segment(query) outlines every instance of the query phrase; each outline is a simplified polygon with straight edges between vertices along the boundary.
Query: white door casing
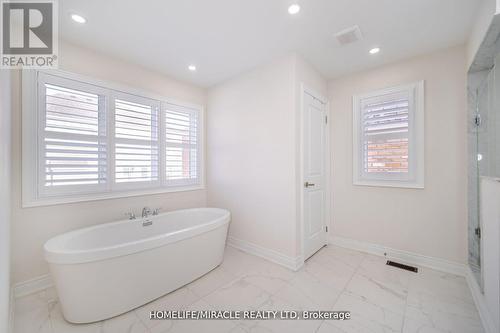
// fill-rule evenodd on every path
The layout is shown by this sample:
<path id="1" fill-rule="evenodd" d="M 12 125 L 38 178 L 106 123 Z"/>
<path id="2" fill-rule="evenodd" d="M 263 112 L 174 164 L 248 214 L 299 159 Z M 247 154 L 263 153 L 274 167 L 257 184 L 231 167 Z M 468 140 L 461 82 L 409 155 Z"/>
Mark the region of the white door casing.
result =
<path id="1" fill-rule="evenodd" d="M 327 203 L 327 165 L 326 161 L 327 153 L 327 120 L 326 103 L 307 91 L 303 89 L 303 105 L 302 109 L 303 133 L 302 139 L 303 155 L 303 200 L 302 204 L 303 210 L 303 241 L 304 261 L 327 244 L 326 229 Z"/>

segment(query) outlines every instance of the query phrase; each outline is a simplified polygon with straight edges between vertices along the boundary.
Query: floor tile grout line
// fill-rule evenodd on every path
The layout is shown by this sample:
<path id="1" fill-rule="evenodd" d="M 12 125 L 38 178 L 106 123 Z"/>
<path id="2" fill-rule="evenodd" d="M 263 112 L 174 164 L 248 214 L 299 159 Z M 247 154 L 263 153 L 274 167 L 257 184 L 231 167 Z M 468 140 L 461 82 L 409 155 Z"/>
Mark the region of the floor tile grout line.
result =
<path id="1" fill-rule="evenodd" d="M 227 272 L 235 279 L 233 279 L 226 284 L 223 285 L 217 288 L 210 292 L 206 295 L 201 298 L 201 300 L 205 301 L 206 303 L 212 307 L 215 307 L 212 303 L 205 299 L 205 298 L 223 288 L 230 285 L 235 283 L 237 281 L 242 280 L 249 274 L 237 275 L 236 275 L 230 272 Z M 246 282 L 249 284 L 258 289 L 260 290 L 258 291 L 264 292 L 270 295 L 271 297 L 275 295 L 275 294 L 267 292 L 267 291 L 258 286 L 253 283 L 249 282 Z M 250 255 L 250 256 L 255 257 L 257 256 Z M 265 259 L 260 258 L 260 259 L 265 260 Z M 265 302 L 261 304 L 262 306 Z M 187 288 L 189 288 L 188 285 Z"/>
<path id="2" fill-rule="evenodd" d="M 341 295 L 345 292 L 346 292 L 347 287 L 354 277 L 357 272 L 358 272 L 359 268 L 364 260 L 366 259 L 366 255 L 362 253 L 363 257 L 363 258 L 359 263 L 355 269 L 349 280 L 344 286 L 342 290 L 337 297 L 337 298 L 334 304 L 334 309 L 335 307 L 335 306 L 339 300 Z"/>
<path id="3" fill-rule="evenodd" d="M 363 258 L 355 268 L 350 278 L 339 293 L 334 303 L 333 304 L 332 310 L 335 309 L 335 306 L 338 302 L 342 294 L 345 292 L 348 285 L 352 280 L 361 265 L 361 263 L 365 260 L 366 256 L 364 253 L 359 252 L 363 257 Z M 321 327 L 322 325 L 326 323 L 326 320 L 324 320 L 321 324 L 316 330 L 315 333 L 317 333 Z"/>
<path id="4" fill-rule="evenodd" d="M 307 295 L 302 295 L 306 298 L 313 303 L 317 305 L 318 305 L 311 297 Z M 320 283 L 322 286 L 323 287 L 327 288 L 326 284 L 325 286 L 321 281 L 317 282 Z M 317 278 L 316 276 L 308 272 L 305 272 L 311 275 L 315 278 Z M 276 294 L 284 288 L 287 286 L 282 286 L 284 287 L 280 288 Z M 297 277 L 294 277 L 294 278 L 287 282 L 287 283 L 292 281 Z M 274 295 L 280 299 L 282 298 L 280 296 Z"/>
<path id="5" fill-rule="evenodd" d="M 319 326 L 315 329 L 314 333 L 317 333 L 321 327 L 326 321 L 327 320 L 322 320 L 320 324 L 321 325 L 317 325 Z"/>
<path id="6" fill-rule="evenodd" d="M 208 300 L 205 299 L 210 295 L 211 295 L 217 291 L 236 282 L 237 281 L 242 279 L 244 277 L 240 276 L 236 276 L 236 277 L 227 283 L 219 287 L 218 287 L 204 296 L 199 299 L 204 301 L 212 307 L 214 307 L 213 303 L 212 305 Z M 251 285 L 255 287 L 253 284 Z M 189 288 L 189 286 L 186 287 Z"/>
<path id="7" fill-rule="evenodd" d="M 200 297 L 200 300 L 203 299 L 217 291 L 235 282 L 236 281 L 241 279 L 241 277 L 234 277 L 234 278 L 225 284 L 216 288 L 205 295 L 201 297 L 195 292 L 191 289 L 190 290 L 189 284 L 185 287 L 189 289 L 189 290 L 197 296 Z M 208 301 L 209 305 L 213 306 Z"/>
<path id="8" fill-rule="evenodd" d="M 278 299 L 282 299 L 276 295 L 287 286 L 285 284 L 289 284 L 292 280 L 296 278 L 295 274 L 299 271 L 294 271 L 292 272 L 294 276 L 289 280 L 284 281 L 284 285 L 272 293 L 269 292 L 263 289 L 259 286 L 251 282 L 246 282 L 248 283 L 262 291 L 270 295 L 269 299 L 270 298 L 273 297 L 277 297 Z M 234 280 L 227 284 L 232 283 L 236 280 L 244 279 L 249 274 L 245 274 L 241 276 L 239 276 Z M 205 296 L 206 297 L 211 294 L 222 288 L 224 286 L 221 286 Z M 291 304 L 284 300 L 281 300 L 284 302 L 289 305 L 293 306 L 295 305 Z M 278 268 L 280 266 L 276 264 L 271 262 L 270 263 L 273 267 L 275 264 Z M 317 327 L 316 331 L 319 329 L 322 323 Z M 209 305 L 214 306 L 208 302 L 205 300 Z M 259 274 L 259 271 L 254 273 Z M 280 278 L 275 276 L 274 276 L 274 278 Z M 235 326 L 239 326 L 242 324 L 239 324 Z M 308 299 L 310 298 L 306 296 Z M 266 303 L 264 301 L 264 303 L 262 305 Z M 337 298 L 339 297 L 338 295 Z"/>
<path id="9" fill-rule="evenodd" d="M 412 285 L 412 283 L 416 277 L 417 276 L 411 276 L 411 277 L 408 283 L 408 289 L 405 301 L 405 308 L 404 312 L 402 325 L 401 330 L 402 333 L 403 331 L 405 326 L 407 309 L 408 309 L 408 299 L 410 294 L 410 290 Z M 421 269 L 420 266 L 419 269 Z"/>
<path id="10" fill-rule="evenodd" d="M 54 327 L 51 314 L 51 300 L 49 299 L 48 298 L 46 303 L 47 309 L 47 320 L 50 328 L 50 332 L 53 333 L 54 331 Z"/>
<path id="11" fill-rule="evenodd" d="M 408 288 L 405 299 L 405 309 L 402 316 L 402 325 L 400 331 L 401 333 L 403 330 L 406 317 L 406 313 L 408 302 L 408 298 L 410 287 L 411 281 L 414 279 L 412 278 L 411 277 L 408 283 Z M 367 259 L 367 254 L 364 254 L 365 256 L 363 260 L 361 261 L 351 279 L 352 281 L 352 279 L 356 273 L 358 273 L 359 268 L 362 266 L 363 261 Z M 392 310 L 388 309 L 385 310 L 395 313 Z M 373 304 L 373 303 L 366 301 L 368 303 Z M 348 283 L 347 285 L 346 283 L 346 289 L 347 287 Z M 359 273 L 362 275 L 364 274 Z"/>
<path id="12" fill-rule="evenodd" d="M 142 306 L 133 310 L 134 313 L 139 319 L 146 327 L 149 331 L 150 329 L 147 324 L 141 317 L 137 312 L 137 310 L 141 308 L 146 305 L 146 304 Z M 147 304 L 149 304 L 148 302 Z"/>

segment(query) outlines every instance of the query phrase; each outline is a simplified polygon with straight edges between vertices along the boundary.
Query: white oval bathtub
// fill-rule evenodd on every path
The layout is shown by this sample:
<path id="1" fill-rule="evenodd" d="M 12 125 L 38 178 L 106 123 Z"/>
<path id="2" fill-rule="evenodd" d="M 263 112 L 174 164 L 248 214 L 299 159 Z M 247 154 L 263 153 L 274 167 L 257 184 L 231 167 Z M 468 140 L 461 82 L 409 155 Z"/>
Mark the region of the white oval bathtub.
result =
<path id="1" fill-rule="evenodd" d="M 222 261 L 230 215 L 229 211 L 215 208 L 196 208 L 165 213 L 143 219 L 127 220 L 104 224 L 69 232 L 50 239 L 44 246 L 45 256 L 53 276 L 65 318 L 72 323 L 87 323 L 103 320 L 126 312 L 162 296 L 196 279 L 218 266 Z"/>

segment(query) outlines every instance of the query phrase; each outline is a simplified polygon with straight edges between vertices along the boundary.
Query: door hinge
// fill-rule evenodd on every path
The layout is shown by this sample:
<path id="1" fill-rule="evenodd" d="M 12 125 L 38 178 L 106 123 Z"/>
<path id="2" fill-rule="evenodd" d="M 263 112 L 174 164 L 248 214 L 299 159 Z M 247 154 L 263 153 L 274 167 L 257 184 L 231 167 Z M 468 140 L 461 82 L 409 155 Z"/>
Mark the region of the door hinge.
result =
<path id="1" fill-rule="evenodd" d="M 481 116 L 480 114 L 476 114 L 474 118 L 474 123 L 477 127 L 481 126 Z"/>
<path id="2" fill-rule="evenodd" d="M 479 227 L 475 228 L 475 233 L 476 235 L 480 240 L 481 236 L 481 229 L 482 228 Z"/>
<path id="3" fill-rule="evenodd" d="M 325 124 L 328 124 L 328 118 L 329 117 L 325 116 Z"/>
<path id="4" fill-rule="evenodd" d="M 325 231 L 328 232 L 328 226 L 325 226 Z"/>

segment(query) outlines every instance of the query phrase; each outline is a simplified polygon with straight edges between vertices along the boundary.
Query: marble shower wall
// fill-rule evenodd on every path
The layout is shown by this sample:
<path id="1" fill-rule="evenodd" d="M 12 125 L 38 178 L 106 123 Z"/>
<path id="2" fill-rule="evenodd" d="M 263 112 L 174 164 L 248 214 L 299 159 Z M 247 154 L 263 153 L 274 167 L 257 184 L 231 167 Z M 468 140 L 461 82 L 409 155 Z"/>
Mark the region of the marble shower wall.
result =
<path id="1" fill-rule="evenodd" d="M 478 237 L 475 234 L 475 229 L 479 227 L 478 180 L 479 175 L 478 164 L 478 154 L 480 150 L 478 146 L 478 128 L 475 123 L 475 118 L 477 111 L 479 105 L 483 105 L 487 100 L 487 96 L 482 89 L 486 86 L 489 70 L 481 71 L 469 74 L 468 79 L 468 120 L 467 124 L 468 138 L 468 254 L 469 264 L 481 286 L 480 259 L 480 246 Z"/>
<path id="2" fill-rule="evenodd" d="M 468 79 L 468 197 L 468 244 L 469 264 L 479 283 L 482 287 L 481 268 L 481 254 L 480 239 L 476 236 L 475 231 L 481 224 L 479 213 L 479 177 L 500 177 L 500 110 L 499 106 L 500 100 L 500 86 L 499 82 L 500 68 L 495 67 L 495 63 L 499 63 L 500 45 L 498 41 L 500 34 L 500 16 L 496 15 L 493 20 L 469 70 Z M 480 126 L 475 125 L 476 113 L 480 114 L 481 119 Z"/>

